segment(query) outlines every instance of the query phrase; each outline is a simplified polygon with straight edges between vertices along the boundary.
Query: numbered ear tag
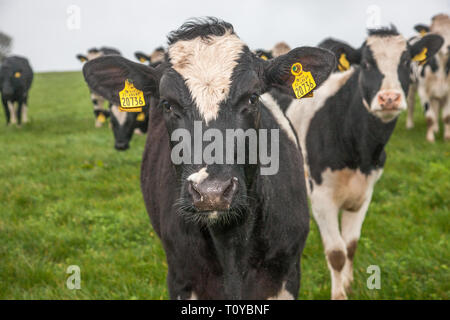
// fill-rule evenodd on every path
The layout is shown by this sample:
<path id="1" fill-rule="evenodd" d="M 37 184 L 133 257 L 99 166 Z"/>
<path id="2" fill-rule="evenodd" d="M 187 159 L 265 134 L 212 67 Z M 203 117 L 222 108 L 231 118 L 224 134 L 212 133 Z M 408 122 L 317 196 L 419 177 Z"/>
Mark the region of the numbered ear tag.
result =
<path id="1" fill-rule="evenodd" d="M 421 66 L 425 61 L 427 59 L 427 55 L 426 54 L 428 50 L 425 46 L 422 51 L 411 59 L 414 61 L 418 61 Z"/>
<path id="2" fill-rule="evenodd" d="M 145 113 L 141 112 L 142 113 L 139 113 L 136 119 L 137 121 L 142 122 L 145 120 Z"/>
<path id="3" fill-rule="evenodd" d="M 142 91 L 135 88 L 133 84 L 127 79 L 125 82 L 125 86 L 123 90 L 119 92 L 120 101 L 120 105 L 119 110 L 126 112 L 141 112 L 142 108 L 145 104 L 144 96 Z"/>
<path id="4" fill-rule="evenodd" d="M 21 73 L 19 72 L 15 72 L 14 77 L 16 78 L 20 78 L 21 77 Z"/>
<path id="5" fill-rule="evenodd" d="M 106 118 L 104 114 L 103 113 L 99 113 L 99 115 L 97 117 L 97 121 L 101 123 L 104 123 L 106 120 Z"/>
<path id="6" fill-rule="evenodd" d="M 295 80 L 293 81 L 292 85 L 296 98 L 299 99 L 303 97 L 310 97 L 311 95 L 306 96 L 317 86 L 310 72 L 303 72 L 301 63 L 294 63 L 291 68 L 291 73 L 295 76 Z"/>
<path id="7" fill-rule="evenodd" d="M 343 52 L 340 56 L 339 61 L 338 68 L 342 73 L 350 68 L 350 64 L 346 57 L 346 54 L 344 53 Z"/>

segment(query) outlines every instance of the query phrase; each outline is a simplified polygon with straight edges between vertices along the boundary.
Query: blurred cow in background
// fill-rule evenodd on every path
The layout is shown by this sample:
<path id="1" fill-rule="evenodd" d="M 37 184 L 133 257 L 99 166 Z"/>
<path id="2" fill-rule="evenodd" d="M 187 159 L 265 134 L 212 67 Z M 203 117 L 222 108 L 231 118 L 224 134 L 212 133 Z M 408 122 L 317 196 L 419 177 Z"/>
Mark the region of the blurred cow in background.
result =
<path id="1" fill-rule="evenodd" d="M 291 49 L 287 43 L 283 42 L 279 42 L 269 51 L 262 49 L 260 49 L 254 50 L 255 55 L 264 60 L 269 60 L 275 58 L 284 54 L 288 53 Z"/>
<path id="2" fill-rule="evenodd" d="M 107 118 L 110 116 L 110 112 L 104 108 L 105 99 L 96 93 L 91 91 L 91 101 L 93 102 L 94 108 L 95 123 L 95 127 L 99 128 L 105 123 Z M 105 47 L 101 47 L 100 49 L 95 48 L 89 49 L 86 55 L 80 54 L 76 55 L 77 59 L 84 63 L 84 62 L 106 55 L 122 55 L 117 49 Z"/>
<path id="3" fill-rule="evenodd" d="M 27 59 L 23 57 L 15 56 L 4 58 L 0 67 L 0 90 L 2 97 L 2 101 L 5 112 L 7 126 L 11 123 L 21 125 L 22 121 L 28 123 L 27 108 L 28 93 L 33 79 L 33 72 Z M 15 104 L 17 101 L 17 109 L 16 111 Z"/>
<path id="4" fill-rule="evenodd" d="M 414 29 L 423 35 L 427 33 L 440 35 L 444 39 L 444 43 L 438 53 L 424 64 L 416 67 L 417 89 L 418 94 L 425 111 L 425 115 L 427 122 L 427 133 L 426 137 L 429 142 L 435 142 L 435 135 L 439 130 L 439 115 L 442 111 L 442 117 L 444 124 L 444 140 L 450 140 L 450 75 L 450 17 L 446 14 L 440 14 L 433 17 L 430 28 L 424 25 L 416 25 Z M 409 98 L 407 128 L 413 128 L 413 112 L 415 96 L 415 92 L 411 90 Z M 412 40 L 417 42 L 417 39 Z"/>
<path id="5" fill-rule="evenodd" d="M 135 52 L 135 57 L 142 63 L 146 63 L 147 61 L 150 66 L 155 67 L 163 61 L 164 61 L 165 57 L 165 49 L 162 47 L 158 47 L 151 53 L 153 54 L 148 55 L 144 53 L 139 51 Z"/>

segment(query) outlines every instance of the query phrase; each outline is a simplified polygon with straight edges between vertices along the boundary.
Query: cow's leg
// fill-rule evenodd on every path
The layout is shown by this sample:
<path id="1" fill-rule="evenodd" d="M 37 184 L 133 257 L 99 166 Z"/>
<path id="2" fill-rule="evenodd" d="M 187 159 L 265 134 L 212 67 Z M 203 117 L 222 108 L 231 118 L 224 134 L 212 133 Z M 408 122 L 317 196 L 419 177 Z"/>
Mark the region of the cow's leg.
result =
<path id="1" fill-rule="evenodd" d="M 12 124 L 16 124 L 17 122 L 16 114 L 14 104 L 12 101 L 8 101 L 7 103 L 8 107 L 11 117 L 11 122 Z"/>
<path id="2" fill-rule="evenodd" d="M 29 122 L 28 119 L 28 113 L 27 98 L 25 98 L 22 108 L 22 117 L 23 123 L 27 123 Z"/>
<path id="3" fill-rule="evenodd" d="M 433 142 L 435 141 L 435 137 L 436 127 L 438 128 L 438 113 L 435 112 L 438 111 L 438 105 L 437 101 L 433 99 L 434 100 L 431 100 L 425 104 L 425 115 L 427 123 L 427 131 L 426 138 L 429 142 Z"/>
<path id="4" fill-rule="evenodd" d="M 334 300 L 341 300 L 347 298 L 344 287 L 343 270 L 347 254 L 345 243 L 339 231 L 338 215 L 339 209 L 333 200 L 332 193 L 315 187 L 311 195 L 312 213 L 319 228 L 329 269 L 331 273 L 332 288 L 331 297 Z"/>
<path id="5" fill-rule="evenodd" d="M 4 109 L 6 120 L 6 124 L 9 125 L 10 121 L 10 112 L 9 108 L 8 103 L 5 99 L 2 99 L 2 101 Z"/>
<path id="6" fill-rule="evenodd" d="M 347 257 L 345 265 L 343 271 L 344 281 L 344 285 L 346 290 L 350 290 L 350 287 L 353 280 L 353 263 L 358 241 L 360 237 L 362 225 L 364 220 L 371 200 L 372 194 L 372 189 L 367 196 L 365 201 L 359 210 L 355 212 L 343 211 L 341 219 L 341 233 L 345 243 L 347 251 Z"/>
<path id="7" fill-rule="evenodd" d="M 446 141 L 450 141 L 450 96 L 447 96 L 447 100 L 442 112 L 442 116 L 444 124 L 444 138 Z"/>
<path id="8" fill-rule="evenodd" d="M 417 87 L 417 85 L 413 84 L 412 84 L 409 89 L 408 93 L 407 102 L 407 112 L 406 129 L 410 129 L 414 127 L 414 118 L 413 120 L 414 112 L 415 102 Z"/>
<path id="9" fill-rule="evenodd" d="M 22 120 L 22 110 L 23 104 L 21 100 L 18 101 L 17 114 L 17 122 L 18 126 L 21 126 Z"/>

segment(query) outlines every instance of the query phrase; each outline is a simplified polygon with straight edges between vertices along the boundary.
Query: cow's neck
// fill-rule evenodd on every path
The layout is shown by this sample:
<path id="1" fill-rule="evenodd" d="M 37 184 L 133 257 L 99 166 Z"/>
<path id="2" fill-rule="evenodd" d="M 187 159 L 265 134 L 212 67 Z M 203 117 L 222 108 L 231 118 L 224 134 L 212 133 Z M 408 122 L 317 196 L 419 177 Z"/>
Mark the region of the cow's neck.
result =
<path id="1" fill-rule="evenodd" d="M 383 165 L 384 158 L 383 157 L 385 147 L 396 125 L 396 119 L 389 122 L 384 122 L 375 116 L 368 112 L 363 103 L 359 90 L 350 106 L 351 106 L 347 111 L 348 113 L 345 122 L 345 130 L 343 130 L 345 146 L 352 155 L 352 160 L 355 161 L 354 165 L 361 167 L 379 167 Z"/>

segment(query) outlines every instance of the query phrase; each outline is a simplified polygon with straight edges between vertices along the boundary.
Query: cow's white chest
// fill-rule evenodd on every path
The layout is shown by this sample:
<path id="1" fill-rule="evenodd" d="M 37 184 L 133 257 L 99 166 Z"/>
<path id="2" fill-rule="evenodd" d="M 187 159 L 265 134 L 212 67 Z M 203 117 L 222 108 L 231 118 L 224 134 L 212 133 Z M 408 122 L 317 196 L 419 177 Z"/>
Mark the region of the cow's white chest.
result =
<path id="1" fill-rule="evenodd" d="M 313 179 L 312 182 L 313 187 L 310 193 L 310 197 L 316 200 L 329 202 L 334 207 L 344 210 L 353 212 L 358 211 L 370 196 L 376 182 L 382 175 L 382 169 L 373 170 L 370 174 L 367 175 L 363 173 L 358 169 L 355 170 L 347 168 L 339 170 L 332 170 L 328 168 L 322 173 L 322 182 L 319 186 Z"/>

